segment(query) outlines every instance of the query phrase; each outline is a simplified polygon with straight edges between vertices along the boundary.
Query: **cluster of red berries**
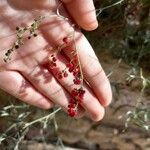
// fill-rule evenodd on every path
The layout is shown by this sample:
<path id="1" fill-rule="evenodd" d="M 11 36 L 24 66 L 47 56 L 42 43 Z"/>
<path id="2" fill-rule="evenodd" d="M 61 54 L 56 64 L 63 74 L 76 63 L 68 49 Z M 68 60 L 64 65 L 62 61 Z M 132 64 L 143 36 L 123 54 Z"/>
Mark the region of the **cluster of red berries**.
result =
<path id="1" fill-rule="evenodd" d="M 51 56 L 50 64 L 50 68 L 53 68 L 57 66 L 56 63 L 57 60 L 55 56 L 54 55 L 53 53 Z"/>
<path id="2" fill-rule="evenodd" d="M 69 63 L 65 66 L 67 67 L 69 72 L 72 73 L 75 78 L 73 80 L 74 85 L 80 85 L 80 88 L 75 88 L 71 91 L 71 95 L 72 95 L 74 99 L 72 99 L 69 101 L 68 110 L 68 115 L 72 117 L 74 117 L 77 113 L 77 105 L 81 103 L 84 97 L 85 91 L 86 90 L 83 90 L 82 84 L 83 80 L 82 82 L 83 79 L 81 77 L 81 71 L 79 66 L 78 57 L 77 59 L 77 54 L 74 53 L 73 59 L 69 62 L 71 63 Z M 65 38 L 63 40 L 65 44 L 68 44 L 68 40 L 69 39 Z"/>
<path id="3" fill-rule="evenodd" d="M 71 95 L 75 98 L 74 99 L 70 99 L 68 106 L 68 115 L 71 117 L 75 117 L 73 116 L 77 115 L 77 105 L 81 103 L 84 97 L 85 91 L 81 88 L 77 89 L 75 88 L 71 91 Z"/>
<path id="4" fill-rule="evenodd" d="M 77 85 L 77 88 L 74 88 L 71 92 L 72 97 L 73 95 L 73 99 L 70 99 L 68 106 L 68 115 L 71 117 L 73 117 L 77 115 L 77 107 L 82 101 L 84 97 L 85 91 L 86 90 L 83 90 L 82 84 L 83 80 L 81 76 L 81 71 L 80 69 L 78 60 L 77 55 L 73 55 L 73 59 L 67 64 L 66 63 L 66 67 L 65 69 L 61 71 L 57 71 L 57 73 L 56 74 L 58 79 L 60 80 L 64 78 L 68 77 L 68 72 L 73 74 L 74 78 L 73 81 L 74 85 Z M 52 69 L 53 69 L 57 67 L 57 63 L 56 65 L 57 59 L 56 57 L 53 53 L 50 57 L 48 64 L 46 64 L 50 67 L 46 67 Z M 66 36 L 63 40 L 63 41 L 66 46 L 69 42 L 69 40 Z"/>
<path id="5" fill-rule="evenodd" d="M 83 102 L 82 101 L 84 97 L 85 92 L 82 87 L 78 89 L 74 88 L 71 92 L 72 96 L 77 98 L 79 102 Z"/>
<path id="6" fill-rule="evenodd" d="M 77 110 L 75 109 L 78 108 L 74 106 L 76 106 L 80 103 L 81 103 L 84 97 L 85 92 L 81 86 L 79 89 L 75 88 L 71 91 L 71 95 L 75 98 L 73 100 L 72 98 L 69 102 L 68 108 L 68 112 L 69 116 L 73 117 L 77 114 Z M 71 74 L 72 73 L 75 78 L 73 79 L 73 83 L 76 85 L 81 85 L 82 83 L 80 68 L 79 69 L 78 64 L 73 63 L 76 61 L 71 61 L 68 65 L 67 63 L 68 70 Z"/>
<path id="7" fill-rule="evenodd" d="M 77 105 L 82 102 L 82 101 L 84 97 L 85 91 L 81 88 L 77 89 L 75 88 L 71 91 L 71 95 L 75 98 L 73 100 L 72 98 L 69 102 L 68 107 L 68 115 L 71 117 L 75 117 L 73 116 L 77 115 Z"/>
<path id="8" fill-rule="evenodd" d="M 64 78 L 68 77 L 68 75 L 67 71 L 62 71 L 57 74 L 58 78 L 58 79 L 62 79 L 64 76 Z"/>
<path id="9" fill-rule="evenodd" d="M 71 117 L 75 117 L 73 116 L 77 115 L 77 109 L 76 111 L 77 105 L 77 103 L 73 100 L 75 99 L 70 99 L 68 106 L 68 110 L 66 111 L 68 111 L 68 115 Z"/>

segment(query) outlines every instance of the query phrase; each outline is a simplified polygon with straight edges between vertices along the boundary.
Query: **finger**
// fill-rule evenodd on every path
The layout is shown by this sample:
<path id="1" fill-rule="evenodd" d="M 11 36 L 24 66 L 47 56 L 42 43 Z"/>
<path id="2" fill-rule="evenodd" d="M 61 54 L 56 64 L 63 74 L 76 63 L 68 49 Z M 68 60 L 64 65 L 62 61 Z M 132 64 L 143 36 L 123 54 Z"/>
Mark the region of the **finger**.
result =
<path id="1" fill-rule="evenodd" d="M 2 71 L 4 72 L 0 72 L 0 88 L 12 95 L 20 99 L 24 102 L 44 109 L 49 109 L 53 107 L 53 103 L 48 99 L 36 90 L 21 74 L 17 72 L 13 71 Z"/>
<path id="2" fill-rule="evenodd" d="M 53 27 L 53 26 L 50 25 L 46 26 L 46 24 L 42 30 L 43 34 L 44 33 L 45 36 L 45 33 L 47 33 L 46 38 L 49 42 L 50 40 L 50 44 L 54 43 L 55 46 L 56 42 L 58 44 L 60 40 L 61 42 L 63 38 L 65 35 L 66 37 L 66 33 L 71 33 L 73 32 L 71 26 L 70 28 L 70 24 L 65 21 L 61 21 L 61 23 L 60 25 L 60 20 L 54 20 L 53 23 L 55 23 L 59 21 L 60 26 L 61 25 L 61 29 L 59 26 L 55 26 L 55 31 Z M 89 111 L 92 116 L 92 119 L 97 120 L 103 119 L 102 118 L 104 114 L 104 108 L 102 107 L 97 99 L 97 98 L 93 98 L 94 96 L 92 98 L 92 93 L 93 95 L 92 91 L 89 97 L 87 94 L 87 102 L 86 100 L 84 105 L 84 101 L 82 106 L 87 110 L 88 113 Z M 64 88 L 68 90 L 70 92 L 71 92 L 71 88 L 67 86 L 67 82 L 66 84 L 61 82 L 60 82 Z M 59 100 L 55 102 L 57 103 L 60 102 L 60 101 L 65 104 L 66 103 L 67 105 L 68 101 L 64 103 L 63 100 L 57 99 Z M 94 101 L 93 105 L 90 105 L 90 101 L 91 103 L 93 99 L 94 99 Z M 58 95 L 59 98 L 63 96 Z M 58 105 L 62 106 L 64 105 L 60 104 Z M 55 41 L 54 41 L 51 39 L 55 39 Z M 71 82 L 74 80 L 70 80 Z M 53 100 L 52 96 L 51 99 Z M 47 30 L 49 32 L 46 32 Z M 61 45 L 61 43 L 60 41 L 60 45 Z M 53 88 L 55 86 L 54 84 Z M 89 90 L 88 93 L 90 93 Z M 59 67 L 62 68 L 64 67 Z M 51 96 L 50 94 L 49 96 Z M 54 99 L 56 99 L 55 97 Z M 66 104 L 65 106 L 67 106 Z M 43 92 L 44 94 L 44 91 Z"/>
<path id="3" fill-rule="evenodd" d="M 103 106 L 105 106 L 109 105 L 112 99 L 112 94 L 110 84 L 106 75 L 100 64 L 98 59 L 89 43 L 85 37 L 80 33 L 76 33 L 76 39 L 77 39 L 75 44 L 76 44 L 77 49 L 84 75 L 85 78 L 89 83 L 92 89 L 98 98 L 100 102 Z M 71 50 L 73 46 L 67 48 L 65 48 L 65 52 L 68 54 L 70 54 L 70 48 Z M 72 57 L 71 54 L 70 57 Z"/>
<path id="4" fill-rule="evenodd" d="M 64 57 L 64 56 L 59 53 L 58 55 L 57 53 L 57 67 L 62 69 L 59 70 L 55 69 L 51 69 L 51 70 L 56 77 L 57 79 L 60 83 L 68 92 L 72 94 L 73 89 L 79 89 L 80 87 L 80 85 L 75 85 L 73 81 L 74 79 L 74 78 L 73 74 L 69 72 L 66 68 L 67 61 Z M 104 115 L 104 109 L 101 105 L 98 100 L 94 95 L 90 88 L 89 88 L 87 84 L 84 83 L 83 88 L 85 91 L 84 99 L 82 100 L 81 104 L 84 108 L 89 114 L 94 121 L 98 121 L 102 119 Z M 62 73 L 63 77 L 60 77 L 59 74 L 61 71 L 61 74 L 64 69 L 67 74 L 67 76 L 63 76 L 65 75 L 63 74 Z M 76 98 L 75 95 L 71 95 L 75 98 Z"/>
<path id="5" fill-rule="evenodd" d="M 93 2 L 93 0 L 61 0 L 64 2 L 67 9 L 71 15 L 80 27 L 81 26 L 83 29 L 88 30 L 93 30 L 97 28 L 98 27 L 98 23 L 96 17 L 95 8 Z"/>
<path id="6" fill-rule="evenodd" d="M 46 68 L 50 68 L 49 67 L 46 63 L 41 66 L 38 65 L 33 71 L 29 73 L 25 72 L 23 72 L 23 74 L 36 88 L 38 90 L 44 95 L 53 101 L 55 104 L 60 106 L 63 110 L 67 111 L 68 103 L 69 105 L 68 101 L 72 98 L 70 94 L 60 85 L 54 77 L 53 74 Z M 78 111 L 78 117 L 82 115 L 84 111 L 82 108 L 79 108 Z"/>
<path id="7" fill-rule="evenodd" d="M 31 0 L 33 1 L 29 0 L 25 0 L 27 1 L 21 0 L 9 0 L 8 3 L 14 8 L 18 10 L 30 10 L 28 11 L 34 10 L 38 10 L 36 9 L 41 10 L 39 9 L 43 10 L 41 9 L 53 10 L 56 6 L 55 7 L 56 3 L 55 5 L 56 2 L 55 1 L 51 1 L 51 2 L 48 0 L 40 1 L 42 0 Z"/>

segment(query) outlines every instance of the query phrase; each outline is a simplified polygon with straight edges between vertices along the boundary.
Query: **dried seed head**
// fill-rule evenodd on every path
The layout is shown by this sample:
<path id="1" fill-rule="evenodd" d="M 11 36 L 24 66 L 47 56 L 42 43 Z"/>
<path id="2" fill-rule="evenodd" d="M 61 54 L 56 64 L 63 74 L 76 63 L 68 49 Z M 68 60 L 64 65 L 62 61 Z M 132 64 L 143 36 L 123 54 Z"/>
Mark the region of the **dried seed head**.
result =
<path id="1" fill-rule="evenodd" d="M 18 31 L 20 29 L 17 25 L 16 30 Z"/>
<path id="2" fill-rule="evenodd" d="M 28 36 L 28 39 L 31 39 L 31 36 Z"/>
<path id="3" fill-rule="evenodd" d="M 7 52 L 4 54 L 7 56 L 10 54 Z"/>
<path id="4" fill-rule="evenodd" d="M 5 63 L 7 63 L 7 59 L 5 58 L 3 59 Z"/>
<path id="5" fill-rule="evenodd" d="M 15 46 L 15 49 L 18 49 L 19 47 L 19 45 L 17 43 Z"/>
<path id="6" fill-rule="evenodd" d="M 37 37 L 37 34 L 35 33 L 32 35 L 35 37 Z"/>

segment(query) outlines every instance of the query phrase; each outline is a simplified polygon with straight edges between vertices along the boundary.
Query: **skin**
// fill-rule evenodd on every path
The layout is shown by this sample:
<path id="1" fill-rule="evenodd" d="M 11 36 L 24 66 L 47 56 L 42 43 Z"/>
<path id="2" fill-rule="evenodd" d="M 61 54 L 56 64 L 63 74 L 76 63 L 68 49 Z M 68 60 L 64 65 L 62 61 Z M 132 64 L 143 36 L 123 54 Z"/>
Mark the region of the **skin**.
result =
<path id="1" fill-rule="evenodd" d="M 71 97 L 70 92 L 75 87 L 72 83 L 73 77 L 70 73 L 66 79 L 59 80 L 54 74 L 53 70 L 49 70 L 41 65 L 46 60 L 48 60 L 48 56 L 57 52 L 53 51 L 54 47 L 61 45 L 63 38 L 69 35 L 73 32 L 73 28 L 70 22 L 61 19 L 57 17 L 46 18 L 42 23 L 38 31 L 38 37 L 25 41 L 25 44 L 15 51 L 12 56 L 12 60 L 8 63 L 4 63 L 3 59 L 7 49 L 9 49 L 16 38 L 15 31 L 16 26 L 27 25 L 31 24 L 35 17 L 39 15 L 46 15 L 50 16 L 53 15 L 57 8 L 59 2 L 55 0 L 25 0 L 13 0 L 3 1 L 1 0 L 0 5 L 1 20 L 0 21 L 0 70 L 0 88 L 26 103 L 45 109 L 49 109 L 56 105 L 62 107 L 65 111 L 67 110 L 68 102 Z M 76 30 L 75 35 L 76 46 L 77 48 L 84 76 L 87 82 L 84 82 L 83 86 L 86 92 L 84 100 L 81 107 L 78 108 L 78 116 L 81 116 L 86 113 L 92 120 L 97 121 L 101 120 L 104 115 L 104 108 L 110 104 L 112 98 L 112 94 L 109 82 L 90 44 L 83 34 L 78 30 Z M 82 28 L 90 31 L 96 29 L 98 25 L 95 15 L 93 1 L 91 0 L 63 0 L 63 6 L 60 11 L 64 16 L 71 18 Z M 73 46 L 72 44 L 68 47 L 63 49 L 64 54 L 59 54 L 57 62 L 59 68 L 65 68 L 65 63 L 67 63 L 66 54 L 71 60 L 70 50 Z"/>

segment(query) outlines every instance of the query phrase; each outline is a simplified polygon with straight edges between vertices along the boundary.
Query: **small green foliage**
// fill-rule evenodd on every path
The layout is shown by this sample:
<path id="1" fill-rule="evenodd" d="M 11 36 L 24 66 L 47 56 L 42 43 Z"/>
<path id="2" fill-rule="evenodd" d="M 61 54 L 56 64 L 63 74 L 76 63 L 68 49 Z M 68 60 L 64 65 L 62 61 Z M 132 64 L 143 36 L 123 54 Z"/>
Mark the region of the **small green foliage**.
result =
<path id="1" fill-rule="evenodd" d="M 13 51 L 15 51 L 15 50 L 20 48 L 24 43 L 24 39 L 26 38 L 25 35 L 26 31 L 28 34 L 28 39 L 32 39 L 30 38 L 38 36 L 37 35 L 37 33 L 36 32 L 39 27 L 41 22 L 45 17 L 41 16 L 40 16 L 35 19 L 34 20 L 32 24 L 26 27 L 18 27 L 17 25 L 16 29 L 17 33 L 16 38 L 16 40 L 11 48 L 6 51 L 4 59 L 4 62 L 9 62 L 7 61 L 11 60 L 11 56 Z"/>
<path id="2" fill-rule="evenodd" d="M 144 108 L 144 106 L 139 106 L 141 107 L 137 107 L 135 110 L 131 111 L 128 111 L 126 114 L 126 116 L 127 120 L 126 118 L 125 128 L 128 128 L 130 124 L 136 125 L 137 126 L 149 132 L 150 130 L 150 110 L 148 108 Z"/>
<path id="3" fill-rule="evenodd" d="M 99 55 L 101 51 L 109 51 L 113 57 L 123 60 L 127 64 L 131 66 L 131 70 L 129 70 L 127 79 L 125 79 L 127 83 L 131 83 L 134 79 L 140 81 L 139 89 L 141 88 L 139 96 L 137 100 L 137 104 L 133 110 L 129 110 L 127 114 L 127 124 L 132 123 L 141 127 L 144 129 L 149 129 L 149 126 L 146 124 L 150 124 L 150 120 L 148 120 L 141 125 L 136 117 L 140 115 L 140 119 L 143 120 L 144 118 L 144 110 L 145 112 L 145 116 L 149 116 L 149 109 L 150 109 L 149 105 L 141 105 L 141 103 L 144 104 L 143 99 L 145 92 L 150 89 L 150 78 L 143 75 L 143 70 L 150 71 L 150 60 L 149 62 L 150 56 L 150 16 L 149 18 L 150 10 L 150 0 L 126 0 L 122 1 L 112 0 L 107 1 L 105 0 L 95 0 L 95 5 L 97 8 L 97 16 L 100 24 L 98 29 L 91 34 L 86 33 L 88 38 L 93 46 L 96 50 Z M 111 72 L 109 76 L 113 73 Z"/>
<path id="4" fill-rule="evenodd" d="M 24 104 L 25 105 L 16 105 L 10 104 L 12 105 L 9 105 L 0 110 L 0 118 L 5 118 L 5 120 L 8 120 L 8 124 L 6 126 L 5 132 L 0 135 L 0 145 L 4 145 L 8 142 L 13 141 L 13 145 L 15 150 L 19 150 L 20 143 L 21 143 L 25 136 L 28 132 L 31 127 L 35 126 L 35 124 L 40 124 L 42 129 L 44 129 L 48 128 L 48 127 L 53 119 L 54 119 L 56 113 L 62 109 L 59 108 L 57 109 L 52 112 L 50 111 L 45 114 L 45 115 L 38 118 L 34 118 L 33 121 L 30 121 L 29 116 L 31 116 L 33 113 L 34 108 Z M 54 125 L 55 128 L 57 125 L 57 123 L 55 119 Z M 59 128 L 57 127 L 55 130 L 56 130 Z M 42 112 L 41 113 L 42 115 Z"/>

